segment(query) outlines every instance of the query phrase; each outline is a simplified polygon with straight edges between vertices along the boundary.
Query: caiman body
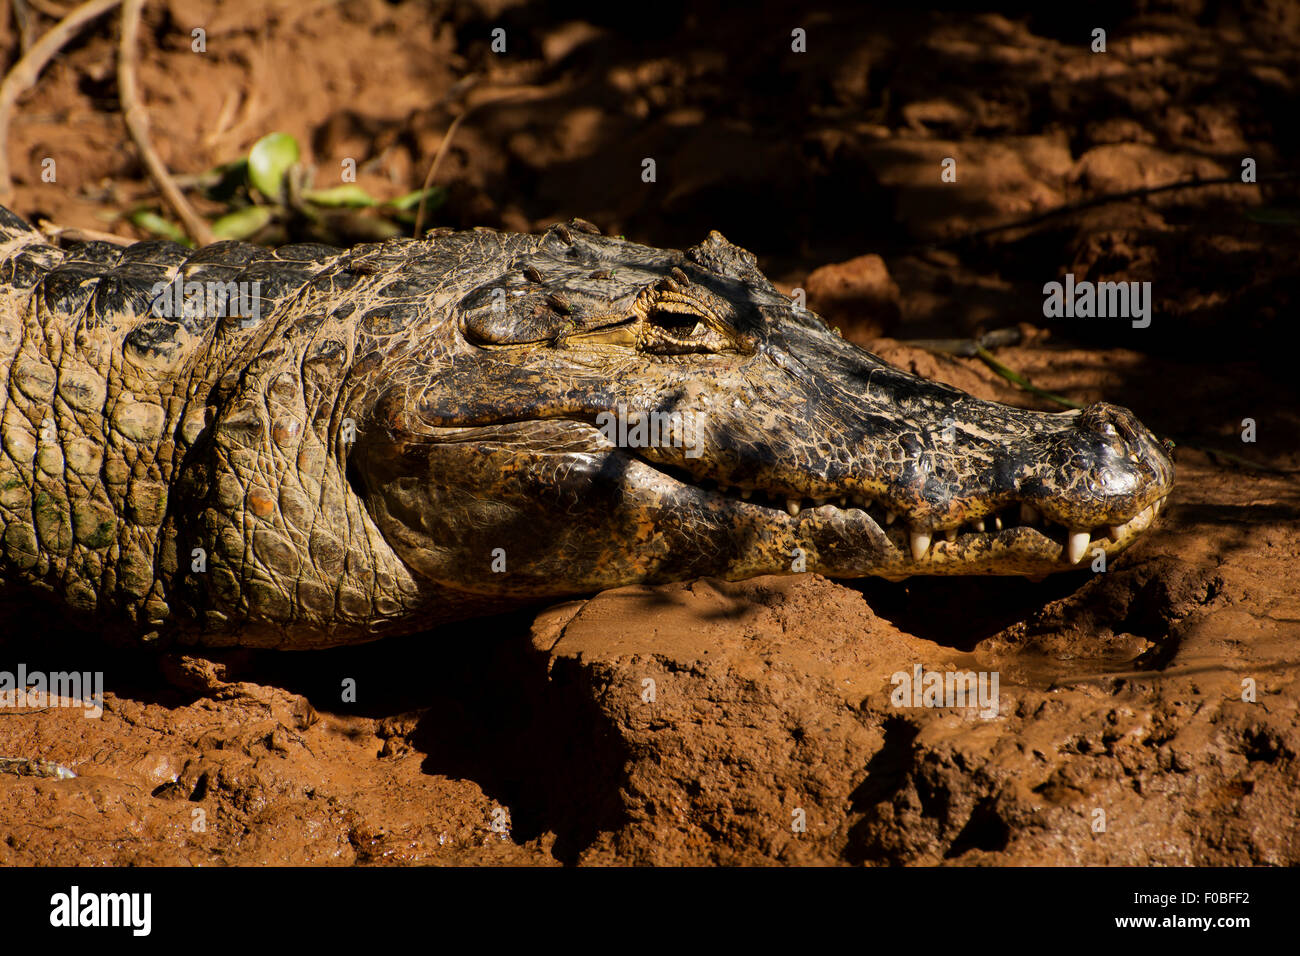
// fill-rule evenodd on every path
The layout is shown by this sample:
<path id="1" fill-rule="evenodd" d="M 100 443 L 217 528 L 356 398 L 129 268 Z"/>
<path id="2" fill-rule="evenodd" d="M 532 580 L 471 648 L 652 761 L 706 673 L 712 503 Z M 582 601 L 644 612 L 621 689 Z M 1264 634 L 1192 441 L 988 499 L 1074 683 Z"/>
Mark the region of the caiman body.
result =
<path id="1" fill-rule="evenodd" d="M 811 571 L 837 577 L 931 574 L 1046 574 L 1124 550 L 1152 522 L 1173 480 L 1167 450 L 1126 410 L 1106 404 L 1056 415 L 990 403 L 902 372 L 841 338 L 813 313 L 796 308 L 760 274 L 753 256 L 717 235 L 682 253 L 601 236 L 579 220 L 535 236 L 480 230 L 340 249 L 309 244 L 270 250 L 228 242 L 193 251 L 165 241 L 59 249 L 0 209 L 0 577 L 4 588 L 44 591 L 109 632 L 151 641 L 302 648 L 357 642 L 524 604 L 631 583 Z M 243 316 L 201 291 L 215 286 L 253 296 Z"/>

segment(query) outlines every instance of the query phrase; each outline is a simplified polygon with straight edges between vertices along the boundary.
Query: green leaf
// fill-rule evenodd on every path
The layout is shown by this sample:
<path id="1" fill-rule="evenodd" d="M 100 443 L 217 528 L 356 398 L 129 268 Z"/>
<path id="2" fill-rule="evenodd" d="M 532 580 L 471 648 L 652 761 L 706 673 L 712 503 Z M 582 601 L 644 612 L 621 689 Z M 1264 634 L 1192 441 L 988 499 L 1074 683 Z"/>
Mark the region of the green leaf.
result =
<path id="1" fill-rule="evenodd" d="M 274 214 L 271 207 L 263 206 L 248 206 L 219 217 L 211 226 L 213 235 L 218 239 L 232 239 L 241 240 L 249 238 L 267 225 L 272 219 Z"/>
<path id="2" fill-rule="evenodd" d="M 288 134 L 277 132 L 262 137 L 251 149 L 248 158 L 248 169 L 249 181 L 256 189 L 269 198 L 279 200 L 283 198 L 287 173 L 300 159 L 299 146 L 295 138 Z"/>
<path id="3" fill-rule="evenodd" d="M 180 226 L 147 209 L 140 209 L 131 213 L 128 218 L 134 225 L 151 233 L 184 245 L 192 245 L 192 242 Z"/>
<path id="4" fill-rule="evenodd" d="M 430 211 L 435 210 L 445 202 L 447 195 L 446 188 L 434 186 L 426 190 L 416 190 L 387 202 L 385 206 L 403 211 L 414 209 L 418 206 L 422 196 L 427 197 L 425 201 L 425 210 Z"/>
<path id="5" fill-rule="evenodd" d="M 378 205 L 378 201 L 356 184 L 346 184 L 326 189 L 304 191 L 302 195 L 305 200 L 316 205 L 330 208 L 347 207 L 357 208 Z"/>
<path id="6" fill-rule="evenodd" d="M 219 165 L 203 174 L 205 184 L 204 193 L 207 197 L 224 203 L 234 196 L 239 189 L 249 181 L 248 170 L 248 162 L 246 158 L 241 158 L 232 162 Z"/>

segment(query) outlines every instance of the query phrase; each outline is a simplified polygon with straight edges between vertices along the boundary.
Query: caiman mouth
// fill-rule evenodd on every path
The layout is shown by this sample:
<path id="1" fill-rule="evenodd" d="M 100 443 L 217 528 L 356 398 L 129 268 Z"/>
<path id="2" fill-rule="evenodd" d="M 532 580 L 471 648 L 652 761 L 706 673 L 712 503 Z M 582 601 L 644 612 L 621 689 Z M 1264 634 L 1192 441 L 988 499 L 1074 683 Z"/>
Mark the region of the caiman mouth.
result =
<path id="1" fill-rule="evenodd" d="M 1126 549 L 1152 525 L 1167 501 L 1167 493 L 1157 496 L 1133 513 L 1116 515 L 1105 523 L 1076 528 L 1024 501 L 971 502 L 968 517 L 956 525 L 925 527 L 907 520 L 901 510 L 857 490 L 814 496 L 750 486 L 735 486 L 709 478 L 697 478 L 682 467 L 635 457 L 681 487 L 705 498 L 712 505 L 761 516 L 766 521 L 784 526 L 796 537 L 814 536 L 823 529 L 867 524 L 892 545 L 896 554 L 864 573 L 899 579 L 915 574 L 970 573 L 976 564 L 978 573 L 1036 576 L 1081 566 L 1085 558 L 1100 548 L 1109 557 Z"/>

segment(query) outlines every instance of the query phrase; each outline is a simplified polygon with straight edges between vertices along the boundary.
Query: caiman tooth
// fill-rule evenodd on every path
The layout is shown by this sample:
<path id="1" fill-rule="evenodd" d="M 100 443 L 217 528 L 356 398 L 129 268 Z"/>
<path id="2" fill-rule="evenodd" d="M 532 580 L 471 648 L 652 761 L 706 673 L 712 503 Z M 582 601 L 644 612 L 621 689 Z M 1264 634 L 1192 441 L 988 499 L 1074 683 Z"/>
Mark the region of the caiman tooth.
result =
<path id="1" fill-rule="evenodd" d="M 896 520 L 898 516 L 894 511 L 887 509 L 885 511 L 885 523 L 887 526 L 893 524 Z"/>
<path id="2" fill-rule="evenodd" d="M 1133 529 L 1140 531 L 1149 526 L 1156 519 L 1161 502 L 1155 502 L 1128 520 L 1118 524 L 1111 524 L 1107 526 L 1108 537 L 1113 541 L 1117 542 L 1126 531 Z"/>
<path id="3" fill-rule="evenodd" d="M 1002 519 L 1000 515 L 994 515 L 993 520 L 995 530 L 999 531 L 1003 530 L 1003 523 Z"/>
<path id="4" fill-rule="evenodd" d="M 841 496 L 838 500 L 838 505 L 842 510 L 848 506 L 848 501 L 847 496 Z"/>
<path id="5" fill-rule="evenodd" d="M 787 498 L 786 505 L 786 509 L 789 515 L 793 517 L 798 516 L 801 510 L 800 500 L 795 498 Z"/>
<path id="6" fill-rule="evenodd" d="M 823 497 L 817 497 L 812 499 L 814 507 L 820 507 L 826 504 L 828 499 Z"/>
<path id="7" fill-rule="evenodd" d="M 985 532 L 985 521 L 983 517 L 974 519 L 970 522 L 972 528 L 977 532 Z"/>
<path id="8" fill-rule="evenodd" d="M 914 528 L 910 530 L 910 547 L 912 555 L 914 561 L 918 561 L 928 553 L 932 539 L 932 533 L 928 530 Z"/>
<path id="9" fill-rule="evenodd" d="M 1069 564 L 1078 564 L 1084 556 L 1090 543 L 1090 533 L 1086 531 L 1070 531 L 1068 535 L 1067 556 Z"/>
<path id="10" fill-rule="evenodd" d="M 1038 523 L 1041 517 L 1040 513 L 1032 506 L 1026 503 L 1021 503 L 1020 508 L 1020 520 L 1022 524 L 1031 525 Z"/>
<path id="11" fill-rule="evenodd" d="M 740 497 L 744 500 L 748 500 L 752 497 L 753 489 L 744 487 L 740 488 Z"/>

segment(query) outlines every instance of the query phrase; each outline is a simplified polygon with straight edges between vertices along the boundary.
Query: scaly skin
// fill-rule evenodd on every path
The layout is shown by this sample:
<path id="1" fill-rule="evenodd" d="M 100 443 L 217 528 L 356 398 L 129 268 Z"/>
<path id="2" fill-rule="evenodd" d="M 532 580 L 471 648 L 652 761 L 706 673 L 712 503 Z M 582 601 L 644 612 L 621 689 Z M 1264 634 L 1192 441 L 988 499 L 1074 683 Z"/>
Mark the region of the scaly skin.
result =
<path id="1" fill-rule="evenodd" d="M 5 587 L 44 590 L 128 638 L 302 649 L 355 642 L 528 603 L 632 583 L 812 570 L 836 577 L 971 573 L 1038 575 L 1071 568 L 1066 529 L 1088 534 L 1087 555 L 1120 553 L 1150 525 L 1173 480 L 1167 450 L 1126 410 L 1100 403 L 1080 413 L 1045 414 L 987 402 L 899 371 L 837 336 L 813 313 L 797 310 L 758 272 L 753 256 L 716 234 L 682 254 L 600 236 L 580 220 L 533 237 L 482 230 L 341 249 L 299 245 L 273 251 L 227 242 L 194 252 L 163 241 L 59 250 L 0 209 L 0 577 Z M 206 314 L 161 319 L 150 312 L 158 287 L 180 273 L 185 281 L 261 282 L 258 322 Z M 679 413 L 673 430 L 649 447 L 610 428 L 603 416 L 622 407 L 630 416 Z"/>

